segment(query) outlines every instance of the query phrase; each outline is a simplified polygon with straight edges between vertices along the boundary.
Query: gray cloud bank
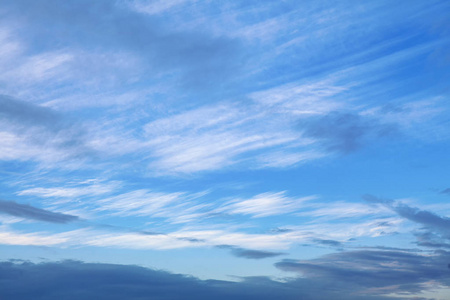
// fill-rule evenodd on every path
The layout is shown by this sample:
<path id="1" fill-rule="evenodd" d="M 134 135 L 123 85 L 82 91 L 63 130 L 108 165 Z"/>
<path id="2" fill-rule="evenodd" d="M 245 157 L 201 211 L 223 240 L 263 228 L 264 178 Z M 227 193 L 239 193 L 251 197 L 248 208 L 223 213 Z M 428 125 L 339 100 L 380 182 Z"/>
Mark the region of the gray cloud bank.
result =
<path id="1" fill-rule="evenodd" d="M 200 280 L 193 277 L 170 273 L 136 266 L 93 263 L 85 263 L 73 261 L 37 264 L 26 262 L 21 263 L 5 262 L 0 263 L 0 299 L 8 299 L 23 300 L 27 299 L 46 300 L 73 300 L 84 299 L 107 300 L 122 299 L 134 300 L 151 299 L 184 300 L 221 299 L 254 300 L 284 299 L 288 300 L 309 299 L 343 299 L 354 300 L 359 299 L 380 300 L 395 299 L 390 297 L 372 296 L 361 296 L 350 293 L 342 294 L 343 290 L 328 286 L 318 281 L 306 279 L 294 279 L 284 282 L 277 282 L 264 277 L 249 277 L 240 282 L 234 282 L 211 280 Z"/>

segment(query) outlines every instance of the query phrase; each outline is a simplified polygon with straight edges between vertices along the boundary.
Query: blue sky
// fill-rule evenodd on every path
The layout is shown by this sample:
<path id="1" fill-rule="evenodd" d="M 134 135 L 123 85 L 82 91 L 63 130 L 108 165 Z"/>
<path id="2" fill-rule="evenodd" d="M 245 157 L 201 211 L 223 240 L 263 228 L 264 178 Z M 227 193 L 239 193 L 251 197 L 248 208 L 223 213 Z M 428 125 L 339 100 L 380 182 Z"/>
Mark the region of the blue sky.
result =
<path id="1" fill-rule="evenodd" d="M 157 295 L 163 299 L 375 299 L 448 299 L 450 295 L 450 184 L 448 175 L 450 142 L 449 85 L 450 66 L 449 1 L 261 1 L 139 0 L 95 1 L 0 1 L 0 258 L 0 297 L 55 299 L 141 299 Z"/>

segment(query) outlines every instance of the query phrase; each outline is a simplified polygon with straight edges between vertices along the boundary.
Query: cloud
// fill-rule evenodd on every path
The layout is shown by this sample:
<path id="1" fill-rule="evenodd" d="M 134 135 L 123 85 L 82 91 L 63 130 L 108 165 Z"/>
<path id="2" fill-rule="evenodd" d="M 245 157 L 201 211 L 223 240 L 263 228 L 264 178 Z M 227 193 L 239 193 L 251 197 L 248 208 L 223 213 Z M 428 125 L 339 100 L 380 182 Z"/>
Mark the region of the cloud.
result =
<path id="1" fill-rule="evenodd" d="M 450 219 L 448 218 L 439 216 L 431 212 L 408 206 L 408 205 L 400 203 L 399 205 L 392 200 L 379 198 L 371 195 L 364 195 L 363 198 L 367 201 L 373 203 L 379 203 L 384 205 L 390 208 L 400 216 L 414 222 L 425 226 L 431 229 L 437 230 L 448 235 L 450 238 Z"/>
<path id="2" fill-rule="evenodd" d="M 449 271 L 447 267 L 450 260 L 450 253 L 443 251 L 431 254 L 423 254 L 411 252 L 388 250 L 361 250 L 335 253 L 323 256 L 319 258 L 310 260 L 298 260 L 286 259 L 276 264 L 277 268 L 286 271 L 298 273 L 307 278 L 313 278 L 343 294 L 358 295 L 362 297 L 366 295 L 382 295 L 396 293 L 412 296 L 417 293 L 425 291 L 433 287 L 427 283 L 432 282 L 445 286 L 450 286 Z"/>
<path id="3" fill-rule="evenodd" d="M 377 139 L 390 136 L 397 132 L 397 128 L 392 124 L 381 123 L 374 119 L 367 118 L 355 113 L 335 111 L 322 116 L 308 119 L 301 122 L 300 127 L 303 131 L 304 136 L 318 140 L 330 151 L 335 151 L 343 153 L 349 153 L 358 150 L 366 144 Z"/>
<path id="4" fill-rule="evenodd" d="M 307 210 L 297 213 L 297 215 L 302 216 L 307 216 L 316 218 L 320 218 L 324 220 L 329 220 L 349 218 L 355 218 L 380 215 L 380 214 L 388 212 L 390 214 L 392 214 L 389 209 L 382 207 L 377 207 L 363 203 L 357 203 L 338 201 L 330 203 L 310 203 L 306 208 Z"/>
<path id="5" fill-rule="evenodd" d="M 239 282 L 211 280 L 200 280 L 194 277 L 177 274 L 130 265 L 121 265 L 97 263 L 86 263 L 74 261 L 51 262 L 38 264 L 29 262 L 0 262 L 0 283 L 2 287 L 0 294 L 1 298 L 18 300 L 33 299 L 57 300 L 62 298 L 66 300 L 85 299 L 112 300 L 127 299 L 134 300 L 151 298 L 152 299 L 188 300 L 211 299 L 263 300 L 284 299 L 288 300 L 305 299 L 317 300 L 322 299 L 354 300 L 358 299 L 381 300 L 394 299 L 387 297 L 356 296 L 351 294 L 339 294 L 342 290 L 334 290 L 319 282 L 301 279 L 289 279 L 284 282 L 278 282 L 265 277 L 245 277 Z"/>
<path id="6" fill-rule="evenodd" d="M 261 259 L 274 257 L 282 255 L 285 255 L 285 253 L 279 252 L 275 252 L 258 250 L 254 250 L 246 249 L 229 245 L 218 245 L 217 248 L 224 249 L 229 249 L 231 254 L 237 257 L 251 259 Z"/>
<path id="7" fill-rule="evenodd" d="M 409 206 L 405 204 L 394 201 L 395 200 L 379 198 L 371 195 L 364 195 L 363 198 L 368 202 L 381 204 L 387 207 L 402 217 L 408 220 L 423 226 L 417 231 L 413 232 L 417 240 L 416 244 L 423 247 L 435 249 L 450 249 L 450 218 L 440 216 L 432 212 Z"/>
<path id="8" fill-rule="evenodd" d="M 257 195 L 250 199 L 242 200 L 234 200 L 227 203 L 217 211 L 226 212 L 232 214 L 237 214 L 250 215 L 254 217 L 264 217 L 291 213 L 297 210 L 307 201 L 318 198 L 315 196 L 311 196 L 299 198 L 292 198 L 285 196 L 285 192 L 280 192 L 276 193 L 264 193 Z"/>
<path id="9" fill-rule="evenodd" d="M 265 157 L 259 157 L 260 152 L 273 152 L 274 147 L 298 146 L 299 133 L 293 131 L 283 118 L 273 116 L 255 106 L 235 103 L 223 103 L 210 106 L 204 106 L 155 120 L 145 125 L 144 128 L 148 146 L 154 161 L 150 164 L 150 168 L 165 173 L 190 173 L 202 171 L 219 169 L 240 163 L 248 162 L 266 165 Z M 304 155 L 297 155 L 288 161 L 278 164 L 284 166 L 294 164 L 301 160 L 314 159 L 317 155 L 305 153 Z M 304 149 L 299 150 L 300 154 L 304 153 Z M 291 149 L 292 152 L 299 149 Z"/>
<path id="10" fill-rule="evenodd" d="M 183 6 L 183 4 L 195 2 L 197 0 L 159 0 L 150 2 L 138 0 L 131 3 L 133 4 L 133 8 L 138 11 L 151 15 L 164 13 L 171 10 L 172 9 L 179 6 Z"/>
<path id="11" fill-rule="evenodd" d="M 168 73 L 178 78 L 185 87 L 209 89 L 213 82 L 215 89 L 231 79 L 243 65 L 245 58 L 239 41 L 223 36 L 214 36 L 203 30 L 195 32 L 183 30 L 183 26 L 167 26 L 167 22 L 162 21 L 154 16 L 138 12 L 128 3 L 120 1 L 70 1 L 62 5 L 59 1 L 47 0 L 43 6 L 25 1 L 16 1 L 3 6 L 10 16 L 21 16 L 21 21 L 28 25 L 25 32 L 18 29 L 18 34 L 32 45 L 39 45 L 40 52 L 55 51 L 55 45 L 61 48 L 89 53 L 93 52 L 110 53 L 127 53 L 138 58 L 140 73 L 133 70 L 129 73 L 140 78 L 155 78 Z M 73 70 L 98 81 L 106 76 L 111 77 L 103 65 L 94 60 L 90 63 L 79 55 L 71 66 Z M 113 74 L 120 77 L 119 71 Z M 47 34 L 50 27 L 52 34 Z M 162 5 L 154 3 L 153 7 Z M 125 82 L 129 79 L 123 78 Z"/>
<path id="12" fill-rule="evenodd" d="M 173 223 L 186 223 L 198 219 L 207 215 L 210 211 L 207 208 L 211 205 L 198 203 L 196 200 L 206 194 L 206 192 L 194 193 L 190 194 L 182 192 L 165 193 L 161 192 L 155 192 L 145 189 L 141 189 L 101 199 L 96 202 L 96 211 L 109 211 L 112 215 L 129 216 L 148 216 L 156 218 L 164 218 Z"/>
<path id="13" fill-rule="evenodd" d="M 39 221 L 54 223 L 59 223 L 61 224 L 73 222 L 80 219 L 76 216 L 54 212 L 34 207 L 29 205 L 21 204 L 12 201 L 8 201 L 0 200 L 0 213 L 6 214 L 17 217 Z"/>
<path id="14" fill-rule="evenodd" d="M 49 108 L 9 97 L 10 96 L 0 95 L 0 116 L 2 116 L 0 123 L 1 126 L 0 133 L 1 140 L 0 145 L 0 159 L 7 160 L 15 159 L 18 160 L 25 160 L 32 159 L 40 161 L 56 161 L 64 159 L 85 158 L 94 156 L 94 150 L 88 146 L 86 134 L 84 130 L 80 125 L 65 119 L 64 116 Z"/>
<path id="15" fill-rule="evenodd" d="M 94 181 L 94 183 L 81 183 L 74 187 L 37 187 L 23 190 L 17 193 L 19 195 L 31 195 L 40 197 L 45 198 L 77 198 L 85 196 L 92 195 L 96 196 L 98 195 L 107 194 L 115 190 L 119 186 L 119 182 L 103 183 Z"/>
<path id="16" fill-rule="evenodd" d="M 336 247 L 341 247 L 344 245 L 341 242 L 333 240 L 319 239 L 313 239 L 313 243 L 314 241 L 315 243 L 327 246 Z"/>
<path id="17" fill-rule="evenodd" d="M 53 131 L 56 131 L 66 126 L 63 121 L 63 118 L 51 109 L 9 97 L 5 95 L 0 95 L 0 116 L 2 116 L 2 120 L 10 122 L 19 125 L 44 127 Z"/>

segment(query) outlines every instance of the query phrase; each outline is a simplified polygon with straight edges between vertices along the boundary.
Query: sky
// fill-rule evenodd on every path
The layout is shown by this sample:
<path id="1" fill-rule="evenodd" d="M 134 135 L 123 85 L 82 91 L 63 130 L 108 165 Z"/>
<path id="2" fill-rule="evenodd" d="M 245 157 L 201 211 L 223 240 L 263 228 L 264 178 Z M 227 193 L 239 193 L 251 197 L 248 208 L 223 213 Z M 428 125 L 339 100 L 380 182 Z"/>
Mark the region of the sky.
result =
<path id="1" fill-rule="evenodd" d="M 0 0 L 0 299 L 109 299 L 250 299 L 348 299 L 353 300 L 450 299 L 450 55 L 450 2 L 442 0 L 311 1 L 281 0 L 277 1 L 145 0 L 14 0 Z"/>

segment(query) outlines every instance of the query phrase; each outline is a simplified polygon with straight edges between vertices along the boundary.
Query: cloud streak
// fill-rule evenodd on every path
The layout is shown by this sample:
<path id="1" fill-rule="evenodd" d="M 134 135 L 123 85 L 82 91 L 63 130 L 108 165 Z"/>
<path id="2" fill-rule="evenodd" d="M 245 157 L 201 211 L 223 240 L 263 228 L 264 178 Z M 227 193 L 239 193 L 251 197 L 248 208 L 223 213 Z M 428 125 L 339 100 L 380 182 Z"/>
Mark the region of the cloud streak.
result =
<path id="1" fill-rule="evenodd" d="M 52 223 L 63 224 L 74 222 L 80 220 L 77 216 L 49 211 L 24 204 L 21 204 L 11 201 L 0 200 L 0 213 L 22 218 Z"/>
<path id="2" fill-rule="evenodd" d="M 390 208 L 400 216 L 414 222 L 425 226 L 431 229 L 439 231 L 446 234 L 450 237 L 450 219 L 425 210 L 421 210 L 417 208 L 411 207 L 405 204 L 396 204 L 393 200 L 387 199 L 378 198 L 374 196 L 370 195 L 364 195 L 363 198 L 367 201 L 373 203 L 377 203 L 382 204 Z"/>
<path id="3" fill-rule="evenodd" d="M 249 259 L 256 259 L 256 260 L 268 258 L 275 257 L 286 254 L 281 252 L 276 252 L 257 250 L 246 249 L 229 245 L 218 245 L 217 248 L 224 249 L 229 249 L 231 254 L 237 257 Z"/>

